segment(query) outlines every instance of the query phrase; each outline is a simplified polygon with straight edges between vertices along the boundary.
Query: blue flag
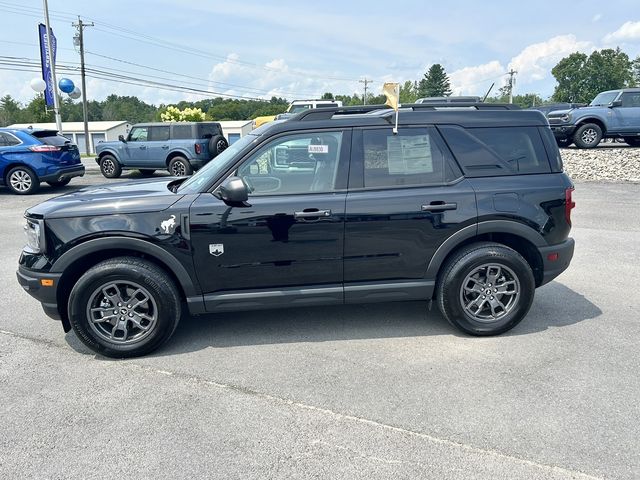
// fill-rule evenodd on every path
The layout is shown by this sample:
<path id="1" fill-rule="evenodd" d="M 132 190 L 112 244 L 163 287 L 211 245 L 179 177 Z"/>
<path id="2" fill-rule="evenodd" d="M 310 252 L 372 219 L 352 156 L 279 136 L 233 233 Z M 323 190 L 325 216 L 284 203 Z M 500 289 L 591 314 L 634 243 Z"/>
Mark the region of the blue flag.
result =
<path id="1" fill-rule="evenodd" d="M 46 84 L 46 88 L 44 92 L 46 104 L 49 106 L 54 106 L 54 100 L 55 88 L 51 66 L 55 65 L 56 51 L 56 39 L 53 33 L 52 29 L 50 29 L 52 55 L 49 54 L 48 49 L 46 26 L 43 24 L 39 24 L 38 28 L 39 34 L 42 72 L 42 77 Z"/>

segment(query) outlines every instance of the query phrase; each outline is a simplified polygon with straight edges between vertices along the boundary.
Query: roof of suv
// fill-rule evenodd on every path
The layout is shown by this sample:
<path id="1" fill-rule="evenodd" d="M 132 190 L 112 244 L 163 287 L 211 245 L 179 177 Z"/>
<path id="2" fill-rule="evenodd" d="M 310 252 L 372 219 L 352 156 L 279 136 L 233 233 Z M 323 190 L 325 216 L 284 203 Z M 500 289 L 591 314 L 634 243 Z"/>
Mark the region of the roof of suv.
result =
<path id="1" fill-rule="evenodd" d="M 399 126 L 434 124 L 450 124 L 468 127 L 548 126 L 548 121 L 542 112 L 535 110 L 522 110 L 511 104 L 494 104 L 460 103 L 444 105 L 423 104 L 400 105 L 398 122 Z M 317 108 L 297 114 L 287 120 L 271 123 L 267 129 L 273 133 L 296 130 L 333 127 L 376 126 L 392 126 L 395 121 L 395 111 L 384 105 L 373 105 L 369 106 Z"/>
<path id="2" fill-rule="evenodd" d="M 200 122 L 196 122 L 192 121 L 193 122 L 151 122 L 137 123 L 131 126 L 134 127 L 142 127 L 159 126 L 182 125 L 193 125 L 197 124 L 208 125 L 214 124 L 215 125 L 220 125 L 219 122 L 207 121 Z"/>

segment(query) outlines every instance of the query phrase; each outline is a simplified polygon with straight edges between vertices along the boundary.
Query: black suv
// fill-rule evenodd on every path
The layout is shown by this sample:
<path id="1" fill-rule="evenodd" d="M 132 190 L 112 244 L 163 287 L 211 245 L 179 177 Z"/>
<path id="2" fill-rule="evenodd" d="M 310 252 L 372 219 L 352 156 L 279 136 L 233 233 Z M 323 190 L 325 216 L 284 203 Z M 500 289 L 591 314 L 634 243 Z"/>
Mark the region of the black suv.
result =
<path id="1" fill-rule="evenodd" d="M 420 104 L 400 108 L 398 134 L 392 133 L 396 112 L 382 106 L 314 109 L 287 120 L 270 123 L 243 137 L 191 178 L 155 179 L 84 189 L 45 202 L 26 211 L 27 244 L 19 260 L 18 280 L 25 290 L 40 301 L 48 315 L 61 320 L 66 332 L 73 328 L 85 345 L 104 355 L 122 357 L 146 354 L 164 343 L 174 332 L 185 305 L 191 314 L 277 307 L 434 299 L 448 321 L 470 335 L 495 335 L 509 330 L 524 318 L 531 305 L 535 290 L 567 269 L 575 246 L 570 237 L 573 184 L 563 170 L 558 148 L 544 114 L 501 105 L 475 104 L 449 106 Z"/>

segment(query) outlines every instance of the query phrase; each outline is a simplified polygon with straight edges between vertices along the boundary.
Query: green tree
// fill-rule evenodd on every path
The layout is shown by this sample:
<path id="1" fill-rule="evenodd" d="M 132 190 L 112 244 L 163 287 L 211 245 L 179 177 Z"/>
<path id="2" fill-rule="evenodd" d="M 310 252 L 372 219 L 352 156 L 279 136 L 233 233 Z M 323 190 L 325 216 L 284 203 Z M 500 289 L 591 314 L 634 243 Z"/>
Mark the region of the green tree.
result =
<path id="1" fill-rule="evenodd" d="M 326 92 L 322 95 L 321 99 L 324 100 L 334 100 L 334 97 L 332 93 L 330 92 Z"/>
<path id="2" fill-rule="evenodd" d="M 0 99 L 0 126 L 5 126 L 10 125 L 16 123 L 20 123 L 22 118 L 22 108 L 19 102 L 18 102 L 9 95 L 6 95 Z"/>
<path id="3" fill-rule="evenodd" d="M 417 88 L 416 83 L 409 80 L 406 80 L 400 87 L 400 104 L 414 103 L 416 99 L 417 101 L 418 96 L 418 92 Z"/>
<path id="4" fill-rule="evenodd" d="M 564 58 L 551 70 L 558 84 L 554 91 L 553 100 L 561 102 L 579 102 L 588 103 L 599 93 L 603 91 L 627 87 L 634 84 L 634 77 L 633 64 L 626 53 L 618 49 L 606 49 L 595 51 L 589 56 L 583 53 L 576 52 Z"/>
<path id="5" fill-rule="evenodd" d="M 53 110 L 47 110 L 45 99 L 43 94 L 37 94 L 27 105 L 23 112 L 23 123 L 39 123 L 54 122 Z"/>
<path id="6" fill-rule="evenodd" d="M 418 88 L 418 93 L 419 97 L 434 97 L 451 96 L 451 90 L 450 81 L 442 65 L 434 63 L 424 75 L 424 78 L 419 81 Z"/>

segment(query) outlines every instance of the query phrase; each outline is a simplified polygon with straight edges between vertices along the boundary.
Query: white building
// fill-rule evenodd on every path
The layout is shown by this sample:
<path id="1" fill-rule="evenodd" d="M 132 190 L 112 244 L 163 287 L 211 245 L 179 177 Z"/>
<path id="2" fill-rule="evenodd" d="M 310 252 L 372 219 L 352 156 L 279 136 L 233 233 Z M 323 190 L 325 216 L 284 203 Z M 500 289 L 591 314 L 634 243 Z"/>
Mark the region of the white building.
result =
<path id="1" fill-rule="evenodd" d="M 253 128 L 253 120 L 242 120 L 240 121 L 221 121 L 219 122 L 222 128 L 224 135 L 228 141 L 230 145 L 240 138 L 251 132 Z"/>
<path id="2" fill-rule="evenodd" d="M 102 141 L 117 141 L 120 134 L 126 136 L 132 124 L 125 121 L 89 121 L 88 125 L 90 145 L 90 151 L 95 153 L 95 146 Z M 62 133 L 76 144 L 82 154 L 86 153 L 84 126 L 84 122 L 62 122 Z M 8 128 L 13 128 L 22 129 L 31 127 L 35 129 L 47 129 L 56 130 L 56 123 L 11 124 Z"/>

